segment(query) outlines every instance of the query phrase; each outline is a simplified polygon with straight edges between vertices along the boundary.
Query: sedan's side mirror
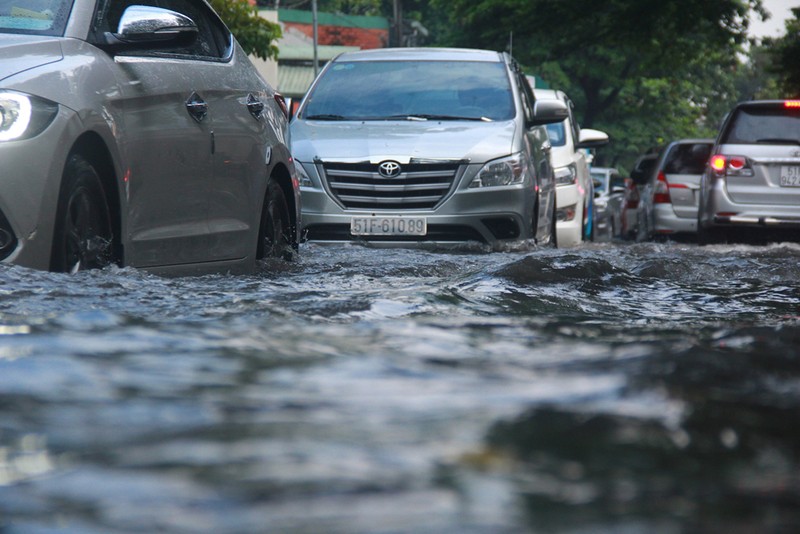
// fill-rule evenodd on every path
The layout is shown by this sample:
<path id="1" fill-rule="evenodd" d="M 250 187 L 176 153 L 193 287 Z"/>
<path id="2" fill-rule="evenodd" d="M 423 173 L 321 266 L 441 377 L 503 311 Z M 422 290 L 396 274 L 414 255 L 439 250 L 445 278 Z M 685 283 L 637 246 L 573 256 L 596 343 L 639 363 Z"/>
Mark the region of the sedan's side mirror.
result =
<path id="1" fill-rule="evenodd" d="M 579 137 L 579 141 L 575 148 L 594 148 L 602 146 L 609 142 L 609 136 L 604 132 L 597 130 L 586 128 L 580 130 Z"/>
<path id="2" fill-rule="evenodd" d="M 559 100 L 538 100 L 534 102 L 533 117 L 528 124 L 530 126 L 537 126 L 562 122 L 570 116 L 566 104 Z"/>
<path id="3" fill-rule="evenodd" d="M 116 33 L 106 32 L 104 36 L 106 45 L 112 48 L 179 48 L 191 45 L 197 38 L 199 31 L 198 27 L 190 17 L 174 11 L 150 6 L 134 5 L 126 8 L 120 20 Z"/>

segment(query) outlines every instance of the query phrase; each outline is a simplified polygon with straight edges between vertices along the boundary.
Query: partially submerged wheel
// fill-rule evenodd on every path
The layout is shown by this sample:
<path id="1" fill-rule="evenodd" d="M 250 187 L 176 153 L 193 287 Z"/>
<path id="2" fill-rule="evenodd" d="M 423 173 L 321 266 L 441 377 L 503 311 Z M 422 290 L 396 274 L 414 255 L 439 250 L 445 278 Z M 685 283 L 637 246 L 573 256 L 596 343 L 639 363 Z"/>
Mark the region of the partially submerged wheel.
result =
<path id="1" fill-rule="evenodd" d="M 68 158 L 62 181 L 56 214 L 50 267 L 52 271 L 74 273 L 81 270 L 102 268 L 115 262 L 112 227 L 110 213 L 104 190 L 96 169 L 84 158 L 78 154 L 73 154 Z"/>
<path id="2" fill-rule="evenodd" d="M 257 254 L 257 258 L 261 259 L 270 258 L 278 258 L 290 261 L 294 257 L 291 235 L 291 221 L 287 202 L 283 191 L 279 184 L 272 179 L 268 182 L 266 196 L 261 218 L 261 226 L 259 236 L 259 242 Z"/>

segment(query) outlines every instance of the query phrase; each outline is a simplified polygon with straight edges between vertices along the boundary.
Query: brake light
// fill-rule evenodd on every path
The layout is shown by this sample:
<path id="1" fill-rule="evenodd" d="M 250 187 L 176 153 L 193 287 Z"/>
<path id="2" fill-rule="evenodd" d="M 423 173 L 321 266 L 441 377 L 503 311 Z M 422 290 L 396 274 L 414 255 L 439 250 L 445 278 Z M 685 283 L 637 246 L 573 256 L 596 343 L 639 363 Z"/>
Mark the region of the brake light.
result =
<path id="1" fill-rule="evenodd" d="M 718 154 L 710 158 L 709 165 L 718 176 L 753 176 L 754 172 L 746 157 L 742 156 L 729 156 Z"/>
<path id="2" fill-rule="evenodd" d="M 671 200 L 669 192 L 669 185 L 665 175 L 663 171 L 659 171 L 655 188 L 653 196 L 653 201 L 655 204 L 662 203 L 671 203 Z"/>
<path id="3" fill-rule="evenodd" d="M 788 100 L 784 102 L 784 107 L 787 108 L 800 108 L 800 100 Z"/>
<path id="4" fill-rule="evenodd" d="M 727 162 L 726 161 L 726 157 L 722 155 L 714 155 L 710 161 L 710 165 L 712 169 L 718 173 L 724 173 L 726 166 Z"/>

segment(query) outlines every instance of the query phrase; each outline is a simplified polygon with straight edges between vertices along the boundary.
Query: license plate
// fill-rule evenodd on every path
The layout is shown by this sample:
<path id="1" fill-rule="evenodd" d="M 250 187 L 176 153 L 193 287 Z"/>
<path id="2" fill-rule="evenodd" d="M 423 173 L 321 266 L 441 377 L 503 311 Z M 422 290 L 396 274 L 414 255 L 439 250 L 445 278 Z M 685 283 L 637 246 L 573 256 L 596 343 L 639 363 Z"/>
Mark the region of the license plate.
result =
<path id="1" fill-rule="evenodd" d="M 369 216 L 365 217 L 355 217 L 351 218 L 351 234 L 359 236 L 424 236 L 427 232 L 427 220 L 423 217 L 382 217 Z"/>
<path id="2" fill-rule="evenodd" d="M 800 166 L 781 166 L 780 183 L 780 187 L 800 187 Z"/>

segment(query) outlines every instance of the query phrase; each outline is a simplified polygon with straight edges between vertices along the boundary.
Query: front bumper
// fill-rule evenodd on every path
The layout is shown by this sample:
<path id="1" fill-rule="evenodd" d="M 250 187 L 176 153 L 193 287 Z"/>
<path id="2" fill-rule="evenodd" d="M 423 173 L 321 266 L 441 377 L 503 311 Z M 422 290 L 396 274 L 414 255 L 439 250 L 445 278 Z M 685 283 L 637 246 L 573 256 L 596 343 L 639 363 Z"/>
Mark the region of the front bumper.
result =
<path id="1" fill-rule="evenodd" d="M 534 239 L 532 226 L 535 203 L 535 194 L 530 184 L 469 189 L 464 185 L 469 183 L 468 172 L 455 189 L 433 209 L 423 210 L 380 210 L 346 209 L 332 199 L 326 191 L 317 187 L 301 187 L 303 233 L 306 240 L 337 242 L 362 241 L 403 244 L 429 242 L 444 243 L 475 241 L 491 245 L 509 241 Z M 403 216 L 426 217 L 428 231 L 425 236 L 354 236 L 350 234 L 351 218 L 366 216 Z M 306 166 L 306 171 L 313 171 L 312 166 Z"/>
<path id="2" fill-rule="evenodd" d="M 758 228 L 793 229 L 800 229 L 800 205 L 752 204 L 735 203 L 725 191 L 723 180 L 716 180 L 710 190 L 707 205 L 701 216 L 701 223 L 704 227 L 723 226 L 729 227 L 733 226 Z"/>
<path id="3" fill-rule="evenodd" d="M 62 173 L 75 133 L 79 128 L 79 120 L 73 112 L 61 106 L 56 117 L 46 130 L 34 138 L 16 141 L 0 142 L 0 161 L 4 162 L 0 168 L 0 211 L 7 222 L 8 229 L 14 236 L 13 249 L 1 252 L 3 263 L 11 263 L 31 268 L 46 270 L 50 267 L 53 228 Z"/>

